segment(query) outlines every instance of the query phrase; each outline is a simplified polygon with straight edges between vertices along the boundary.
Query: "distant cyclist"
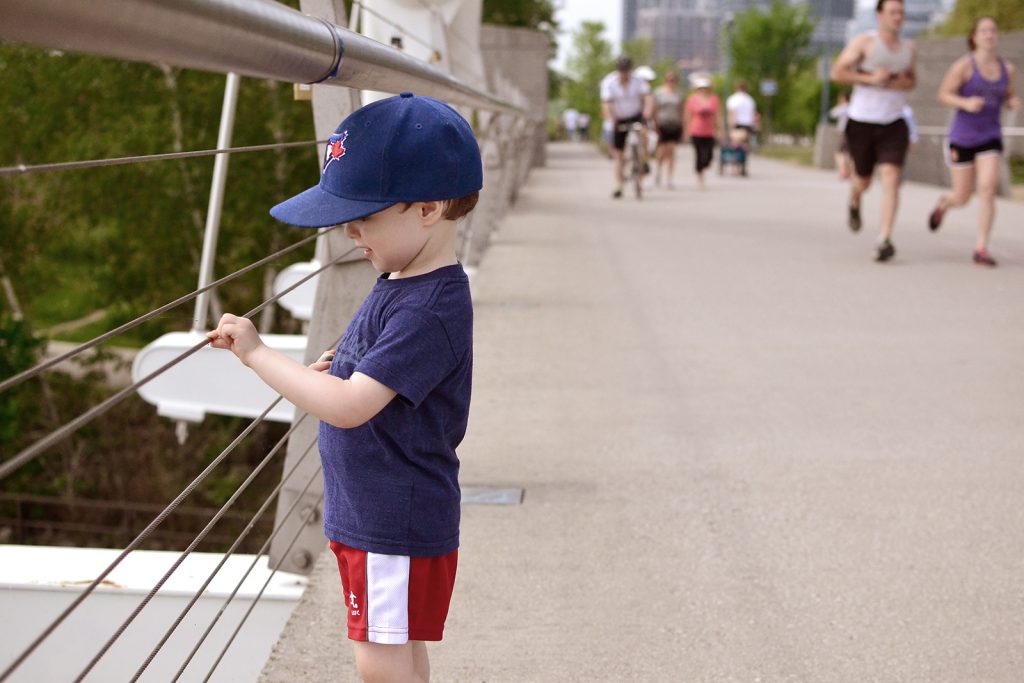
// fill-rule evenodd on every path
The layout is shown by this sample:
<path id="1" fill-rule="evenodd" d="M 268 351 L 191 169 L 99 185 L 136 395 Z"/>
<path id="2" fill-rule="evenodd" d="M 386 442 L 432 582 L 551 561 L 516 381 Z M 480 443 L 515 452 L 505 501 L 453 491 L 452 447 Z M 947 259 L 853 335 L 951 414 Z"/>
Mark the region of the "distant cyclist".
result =
<path id="1" fill-rule="evenodd" d="M 629 127 L 636 122 L 642 124 L 653 115 L 653 101 L 649 83 L 633 73 L 633 62 L 628 56 L 622 56 L 616 62 L 616 70 L 606 76 L 600 83 L 600 94 L 602 102 L 602 113 L 604 120 L 610 123 L 613 131 L 612 154 L 614 173 L 616 183 L 612 198 L 621 198 L 624 181 L 624 149 Z M 642 163 L 646 166 L 647 151 L 646 130 L 639 137 Z"/>

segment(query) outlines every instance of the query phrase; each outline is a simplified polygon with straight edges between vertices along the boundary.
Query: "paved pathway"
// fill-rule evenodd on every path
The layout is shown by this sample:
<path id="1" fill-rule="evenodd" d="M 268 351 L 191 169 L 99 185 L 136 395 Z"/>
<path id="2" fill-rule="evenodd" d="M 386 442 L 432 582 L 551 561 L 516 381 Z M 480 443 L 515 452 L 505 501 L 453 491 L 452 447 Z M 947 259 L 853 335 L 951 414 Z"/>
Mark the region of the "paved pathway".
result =
<path id="1" fill-rule="evenodd" d="M 937 190 L 907 183 L 895 237 L 897 260 L 884 266 L 872 262 L 872 228 L 877 224 L 878 188 L 865 197 L 865 233 L 850 235 L 843 220 L 844 187 L 832 174 L 754 158 L 749 179 L 712 177 L 706 192 L 693 189 L 686 155 L 676 191 L 653 191 L 642 202 L 609 200 L 609 166 L 590 147 L 555 145 L 546 168 L 535 171 L 474 277 L 477 321 L 475 394 L 470 434 L 461 450 L 464 484 L 522 486 L 526 499 L 518 507 L 465 507 L 459 577 L 445 642 L 432 648 L 433 682 L 696 681 L 1020 681 L 1024 663 L 1024 204 L 1000 202 L 993 252 L 1003 265 L 991 272 L 970 264 L 974 211 L 953 212 L 937 235 L 924 227 Z M 354 680 L 349 647 L 341 635 L 340 590 L 328 557 L 264 673 L 264 681 Z"/>

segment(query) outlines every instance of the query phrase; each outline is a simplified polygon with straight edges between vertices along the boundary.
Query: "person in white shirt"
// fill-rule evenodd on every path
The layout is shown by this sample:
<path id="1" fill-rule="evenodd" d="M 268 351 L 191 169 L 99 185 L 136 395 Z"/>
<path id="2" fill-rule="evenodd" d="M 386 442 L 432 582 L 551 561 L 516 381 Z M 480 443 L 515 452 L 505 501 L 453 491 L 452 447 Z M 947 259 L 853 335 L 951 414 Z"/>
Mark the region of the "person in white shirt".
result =
<path id="1" fill-rule="evenodd" d="M 745 131 L 748 137 L 756 132 L 758 116 L 756 101 L 748 94 L 746 82 L 741 80 L 736 83 L 735 92 L 726 99 L 726 105 L 729 127 L 730 131 L 737 130 Z"/>
<path id="2" fill-rule="evenodd" d="M 577 139 L 577 133 L 579 114 L 575 108 L 568 108 L 562 113 L 563 128 L 566 139 L 572 141 Z"/>
<path id="3" fill-rule="evenodd" d="M 613 128 L 612 155 L 616 188 L 613 193 L 613 198 L 621 198 L 624 181 L 624 149 L 629 127 L 634 123 L 642 123 L 653 115 L 653 101 L 649 83 L 634 74 L 632 60 L 626 56 L 617 59 L 615 71 L 607 75 L 600 83 L 600 95 L 602 103 L 602 116 Z M 640 136 L 641 157 L 645 166 L 647 154 L 646 143 L 646 132 Z"/>
<path id="4" fill-rule="evenodd" d="M 587 141 L 589 138 L 590 120 L 590 115 L 585 112 L 580 112 L 578 116 L 577 127 L 578 139 L 582 141 Z"/>

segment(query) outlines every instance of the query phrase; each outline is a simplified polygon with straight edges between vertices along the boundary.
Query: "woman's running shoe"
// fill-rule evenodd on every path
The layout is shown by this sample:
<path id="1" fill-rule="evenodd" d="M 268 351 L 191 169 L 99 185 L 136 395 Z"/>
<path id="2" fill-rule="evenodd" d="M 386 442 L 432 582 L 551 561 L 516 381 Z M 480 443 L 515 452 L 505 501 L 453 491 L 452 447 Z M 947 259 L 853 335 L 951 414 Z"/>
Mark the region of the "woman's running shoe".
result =
<path id="1" fill-rule="evenodd" d="M 973 256 L 973 260 L 975 264 L 987 267 L 994 267 L 998 264 L 987 251 L 987 248 L 974 251 Z"/>
<path id="2" fill-rule="evenodd" d="M 935 231 L 939 228 L 944 217 L 945 209 L 940 205 L 936 206 L 929 216 L 928 221 L 928 226 L 930 230 Z"/>

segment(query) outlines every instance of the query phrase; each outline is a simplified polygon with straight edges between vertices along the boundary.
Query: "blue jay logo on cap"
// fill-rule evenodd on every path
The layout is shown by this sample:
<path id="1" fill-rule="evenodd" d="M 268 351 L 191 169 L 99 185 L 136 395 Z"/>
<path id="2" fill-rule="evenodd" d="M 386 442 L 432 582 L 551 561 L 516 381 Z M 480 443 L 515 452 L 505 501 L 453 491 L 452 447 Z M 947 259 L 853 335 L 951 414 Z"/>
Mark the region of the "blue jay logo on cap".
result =
<path id="1" fill-rule="evenodd" d="M 340 134 L 336 133 L 331 135 L 327 144 L 323 169 L 324 173 L 331 163 L 338 160 L 345 155 L 347 150 L 344 144 L 348 136 L 348 131 L 346 130 Z"/>

